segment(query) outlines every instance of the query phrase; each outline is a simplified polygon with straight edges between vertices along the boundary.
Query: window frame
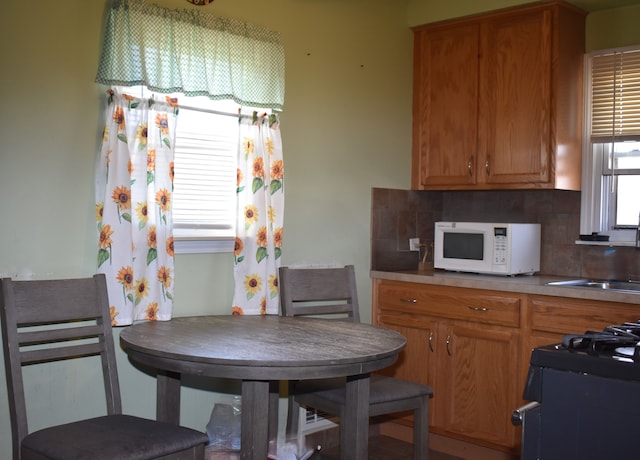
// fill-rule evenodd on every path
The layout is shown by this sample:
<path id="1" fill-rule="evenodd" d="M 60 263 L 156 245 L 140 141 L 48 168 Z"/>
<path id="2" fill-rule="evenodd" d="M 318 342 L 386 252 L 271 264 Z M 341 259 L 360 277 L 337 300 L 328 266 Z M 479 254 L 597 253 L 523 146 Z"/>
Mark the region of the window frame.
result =
<path id="1" fill-rule="evenodd" d="M 603 147 L 607 144 L 606 139 L 599 143 L 593 140 L 591 134 L 592 110 L 592 62 L 594 57 L 610 53 L 640 50 L 640 45 L 594 51 L 585 55 L 584 76 L 584 92 L 585 98 L 584 105 L 583 128 L 582 183 L 580 218 L 580 234 L 603 233 L 609 235 L 609 242 L 604 243 L 576 241 L 580 244 L 603 244 L 620 246 L 635 245 L 636 228 L 615 228 L 609 226 L 611 215 L 615 210 L 615 201 L 609 192 L 614 176 L 606 173 L 605 160 L 608 150 Z M 627 136 L 618 140 L 632 140 Z M 636 141 L 640 141 L 640 135 L 634 137 Z"/>
<path id="2" fill-rule="evenodd" d="M 235 247 L 235 237 L 208 237 L 194 238 L 184 237 L 176 238 L 174 235 L 174 254 L 195 254 L 218 253 L 229 253 L 234 251 Z"/>

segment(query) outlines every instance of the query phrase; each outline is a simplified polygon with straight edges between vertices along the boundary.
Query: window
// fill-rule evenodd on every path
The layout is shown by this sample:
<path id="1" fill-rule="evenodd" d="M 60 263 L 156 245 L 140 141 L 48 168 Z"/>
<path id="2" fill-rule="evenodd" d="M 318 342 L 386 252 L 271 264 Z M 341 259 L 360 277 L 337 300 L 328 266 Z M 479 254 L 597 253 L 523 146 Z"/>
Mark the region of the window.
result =
<path id="1" fill-rule="evenodd" d="M 174 165 L 174 188 L 173 221 L 176 252 L 180 253 L 193 252 L 222 252 L 232 251 L 235 232 L 236 197 L 235 193 L 237 172 L 236 159 L 239 138 L 238 117 L 232 115 L 233 103 L 228 107 L 223 103 L 209 101 L 201 102 L 180 94 L 179 98 L 180 110 L 177 123 L 176 142 Z M 200 108 L 202 105 L 209 106 L 209 110 Z M 210 111 L 213 106 L 219 111 Z M 224 108 L 231 113 L 223 113 Z"/>
<path id="2" fill-rule="evenodd" d="M 583 161 L 583 178 L 581 220 L 581 233 L 601 232 L 609 235 L 612 242 L 630 242 L 634 240 L 635 230 L 639 224 L 640 200 L 640 47 L 629 48 L 599 51 L 588 55 L 586 61 L 586 111 L 585 115 L 586 131 Z"/>
<path id="3" fill-rule="evenodd" d="M 180 110 L 178 115 L 174 163 L 173 220 L 174 246 L 176 253 L 196 253 L 231 252 L 234 248 L 236 212 L 237 151 L 239 139 L 238 104 L 233 101 L 213 101 L 206 97 L 191 97 L 175 93 L 165 95 L 178 98 Z M 143 86 L 131 87 L 120 87 L 118 91 L 149 98 L 153 93 Z M 254 109 L 263 112 L 271 112 L 264 109 Z"/>

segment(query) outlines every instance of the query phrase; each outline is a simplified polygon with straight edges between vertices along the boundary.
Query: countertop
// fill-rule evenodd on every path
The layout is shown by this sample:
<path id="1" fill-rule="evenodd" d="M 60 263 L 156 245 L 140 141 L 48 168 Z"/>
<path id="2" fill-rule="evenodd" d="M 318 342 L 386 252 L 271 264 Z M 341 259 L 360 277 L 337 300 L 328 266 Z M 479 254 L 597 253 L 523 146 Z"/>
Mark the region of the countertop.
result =
<path id="1" fill-rule="evenodd" d="M 373 270 L 370 275 L 374 279 L 382 279 L 426 284 L 490 290 L 528 294 L 534 294 L 601 301 L 640 304 L 640 294 L 580 287 L 554 286 L 547 286 L 547 282 L 577 279 L 576 277 L 571 278 L 554 276 L 530 275 L 506 276 L 496 276 L 467 273 L 449 272 L 437 270 L 421 271 L 381 271 Z"/>

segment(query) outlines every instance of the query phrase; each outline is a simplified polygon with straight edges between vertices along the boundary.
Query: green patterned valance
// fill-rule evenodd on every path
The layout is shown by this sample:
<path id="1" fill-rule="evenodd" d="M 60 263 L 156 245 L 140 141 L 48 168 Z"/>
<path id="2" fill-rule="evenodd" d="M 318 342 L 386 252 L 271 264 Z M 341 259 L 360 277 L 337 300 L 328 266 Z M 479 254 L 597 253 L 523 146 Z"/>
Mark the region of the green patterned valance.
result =
<path id="1" fill-rule="evenodd" d="M 100 84 L 126 86 L 143 85 L 156 92 L 165 93 L 181 92 L 189 96 L 206 96 L 215 100 L 231 99 L 241 105 L 282 110 L 284 103 L 284 49 L 279 34 L 262 27 L 227 18 L 219 18 L 194 10 L 172 10 L 148 4 L 142 0 L 113 0 L 107 19 L 103 47 L 96 80 Z"/>

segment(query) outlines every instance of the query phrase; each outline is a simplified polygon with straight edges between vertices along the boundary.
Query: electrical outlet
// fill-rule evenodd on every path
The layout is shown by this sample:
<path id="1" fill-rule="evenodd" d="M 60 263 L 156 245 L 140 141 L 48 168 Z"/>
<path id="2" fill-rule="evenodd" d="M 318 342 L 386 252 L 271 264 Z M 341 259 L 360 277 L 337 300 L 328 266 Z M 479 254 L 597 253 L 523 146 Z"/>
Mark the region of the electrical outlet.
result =
<path id="1" fill-rule="evenodd" d="M 409 241 L 409 250 L 412 251 L 419 251 L 420 238 L 410 238 Z"/>

